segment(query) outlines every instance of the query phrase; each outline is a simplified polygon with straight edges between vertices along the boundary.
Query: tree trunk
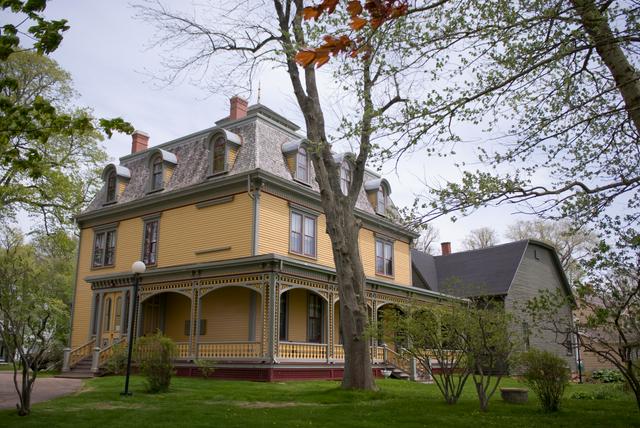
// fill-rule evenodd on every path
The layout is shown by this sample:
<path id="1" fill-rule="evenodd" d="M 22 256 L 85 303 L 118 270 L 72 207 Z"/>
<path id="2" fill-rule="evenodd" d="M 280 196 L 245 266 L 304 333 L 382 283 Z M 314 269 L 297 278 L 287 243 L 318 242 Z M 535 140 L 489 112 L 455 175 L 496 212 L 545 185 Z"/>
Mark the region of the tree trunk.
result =
<path id="1" fill-rule="evenodd" d="M 474 378 L 474 381 L 476 388 L 479 400 L 481 412 L 487 412 L 488 410 L 488 399 L 485 388 L 482 380 L 477 382 Z"/>
<path id="2" fill-rule="evenodd" d="M 30 411 L 30 407 L 31 389 L 32 384 L 29 378 L 29 367 L 28 362 L 23 360 L 22 363 L 22 368 L 21 391 L 18 392 L 19 397 L 19 402 L 17 405 L 18 413 L 20 416 L 24 416 L 29 415 Z"/>
<path id="3" fill-rule="evenodd" d="M 626 111 L 637 132 L 640 132 L 640 77 L 624 53 L 611 29 L 610 25 L 606 17 L 599 9 L 593 0 L 571 0 L 584 28 L 594 45 L 596 51 L 609 70 L 624 101 Z"/>
<path id="4" fill-rule="evenodd" d="M 359 227 L 352 211 L 347 211 L 344 206 L 338 203 L 324 212 L 327 219 L 327 233 L 330 235 L 337 274 L 340 308 L 340 319 L 343 337 L 343 342 L 345 358 L 342 387 L 346 389 L 362 389 L 371 390 L 376 388 L 371 367 L 368 328 L 369 323 L 366 303 L 365 282 L 365 277 L 359 253 L 358 243 Z"/>

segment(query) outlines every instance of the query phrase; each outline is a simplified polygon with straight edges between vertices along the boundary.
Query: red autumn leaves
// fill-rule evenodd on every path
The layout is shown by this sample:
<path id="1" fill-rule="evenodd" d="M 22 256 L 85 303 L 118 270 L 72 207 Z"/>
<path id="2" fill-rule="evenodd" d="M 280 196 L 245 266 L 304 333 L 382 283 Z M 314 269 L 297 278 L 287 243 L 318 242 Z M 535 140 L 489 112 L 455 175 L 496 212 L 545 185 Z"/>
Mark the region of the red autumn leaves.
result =
<path id="1" fill-rule="evenodd" d="M 408 10 L 407 0 L 367 0 L 363 2 L 358 0 L 352 0 L 347 2 L 346 10 L 350 17 L 349 26 L 353 31 L 360 31 L 368 25 L 375 31 L 386 21 L 397 18 L 406 14 Z M 325 35 L 323 44 L 316 48 L 303 48 L 296 55 L 296 62 L 303 67 L 312 65 L 319 67 L 327 63 L 331 56 L 335 56 L 341 53 L 349 53 L 353 58 L 361 54 L 367 55 L 369 50 L 363 45 L 361 36 L 354 40 L 348 35 Z M 304 20 L 318 20 L 324 13 L 332 14 L 341 0 L 323 0 L 319 5 L 304 7 L 303 14 Z"/>

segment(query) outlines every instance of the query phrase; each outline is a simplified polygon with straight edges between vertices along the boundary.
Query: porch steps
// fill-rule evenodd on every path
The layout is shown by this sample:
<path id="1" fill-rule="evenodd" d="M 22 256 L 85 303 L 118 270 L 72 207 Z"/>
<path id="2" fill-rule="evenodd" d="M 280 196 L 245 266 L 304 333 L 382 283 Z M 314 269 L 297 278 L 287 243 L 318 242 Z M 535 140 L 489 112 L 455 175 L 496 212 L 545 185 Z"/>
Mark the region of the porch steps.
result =
<path id="1" fill-rule="evenodd" d="M 390 377 L 397 379 L 404 380 L 410 380 L 411 376 L 407 373 L 401 369 L 396 367 L 392 367 L 392 371 Z"/>
<path id="2" fill-rule="evenodd" d="M 67 372 L 62 372 L 54 377 L 61 378 L 68 378 L 83 379 L 92 378 L 96 375 L 91 371 L 92 357 L 90 356 L 80 361 L 72 368 Z"/>

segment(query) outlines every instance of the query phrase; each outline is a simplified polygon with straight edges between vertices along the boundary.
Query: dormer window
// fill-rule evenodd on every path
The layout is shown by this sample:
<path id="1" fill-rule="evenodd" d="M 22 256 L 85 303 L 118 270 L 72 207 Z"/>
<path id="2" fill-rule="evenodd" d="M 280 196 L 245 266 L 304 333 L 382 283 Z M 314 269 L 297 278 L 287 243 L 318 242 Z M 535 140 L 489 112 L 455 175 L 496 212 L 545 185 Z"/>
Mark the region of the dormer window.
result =
<path id="1" fill-rule="evenodd" d="M 164 187 L 163 168 L 163 162 L 161 156 L 157 154 L 154 158 L 152 162 L 151 185 L 151 190 L 153 191 L 161 189 Z"/>
<path id="2" fill-rule="evenodd" d="M 348 161 L 343 161 L 340 168 L 340 186 L 343 194 L 347 196 L 351 185 L 352 174 L 351 176 L 351 167 Z"/>
<path id="3" fill-rule="evenodd" d="M 297 153 L 296 162 L 296 179 L 305 183 L 309 181 L 309 161 L 307 152 L 304 147 L 300 146 Z"/>
<path id="4" fill-rule="evenodd" d="M 105 185 L 105 192 L 103 201 L 104 205 L 116 203 L 118 199 L 125 189 L 126 185 L 129 181 L 131 176 L 129 169 L 123 166 L 111 163 L 104 168 L 102 175 Z"/>
<path id="5" fill-rule="evenodd" d="M 364 183 L 364 187 L 368 198 L 375 213 L 385 216 L 390 205 L 389 193 L 391 193 L 389 184 L 385 178 L 378 178 L 377 179 L 369 180 Z"/>
<path id="6" fill-rule="evenodd" d="M 116 172 L 112 171 L 108 174 L 107 179 L 107 187 L 106 202 L 114 202 L 116 199 Z"/>
<path id="7" fill-rule="evenodd" d="M 162 149 L 156 148 L 151 150 L 148 163 L 149 173 L 148 192 L 156 192 L 164 189 L 171 177 L 177 164 L 177 156 L 173 153 Z"/>
<path id="8" fill-rule="evenodd" d="M 219 129 L 213 133 L 209 141 L 209 176 L 213 176 L 225 173 L 232 169 L 241 146 L 241 137 L 238 135 L 223 129 Z"/>

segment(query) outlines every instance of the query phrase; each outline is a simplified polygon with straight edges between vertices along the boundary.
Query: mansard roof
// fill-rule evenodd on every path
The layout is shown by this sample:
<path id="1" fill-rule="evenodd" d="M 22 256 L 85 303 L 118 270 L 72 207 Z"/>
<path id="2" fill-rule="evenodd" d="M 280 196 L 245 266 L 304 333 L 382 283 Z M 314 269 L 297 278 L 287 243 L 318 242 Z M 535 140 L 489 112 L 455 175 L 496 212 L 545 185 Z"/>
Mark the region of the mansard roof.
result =
<path id="1" fill-rule="evenodd" d="M 154 152 L 159 152 L 167 162 L 175 163 L 175 167 L 171 176 L 160 193 L 164 193 L 186 189 L 199 184 L 259 169 L 288 181 L 294 182 L 294 178 L 287 164 L 283 148 L 298 147 L 306 137 L 299 132 L 300 127 L 261 104 L 256 104 L 247 108 L 247 116 L 233 121 L 228 117 L 218 121 L 215 126 L 178 138 L 120 158 L 120 165 L 113 165 L 121 171 L 128 170 L 130 179 L 125 189 L 118 200 L 117 205 L 121 205 L 147 197 L 148 183 L 150 176 L 148 161 L 150 155 Z M 221 176 L 209 177 L 210 141 L 218 133 L 223 133 L 226 139 L 238 147 L 237 156 L 229 171 Z M 376 212 L 369 202 L 364 187 L 358 196 L 356 208 L 374 216 Z M 107 186 L 103 186 L 84 213 L 95 211 L 102 209 Z M 312 167 L 308 184 L 295 183 L 319 192 L 319 188 L 315 180 L 315 173 Z M 365 170 L 364 182 L 386 181 L 373 171 Z"/>

